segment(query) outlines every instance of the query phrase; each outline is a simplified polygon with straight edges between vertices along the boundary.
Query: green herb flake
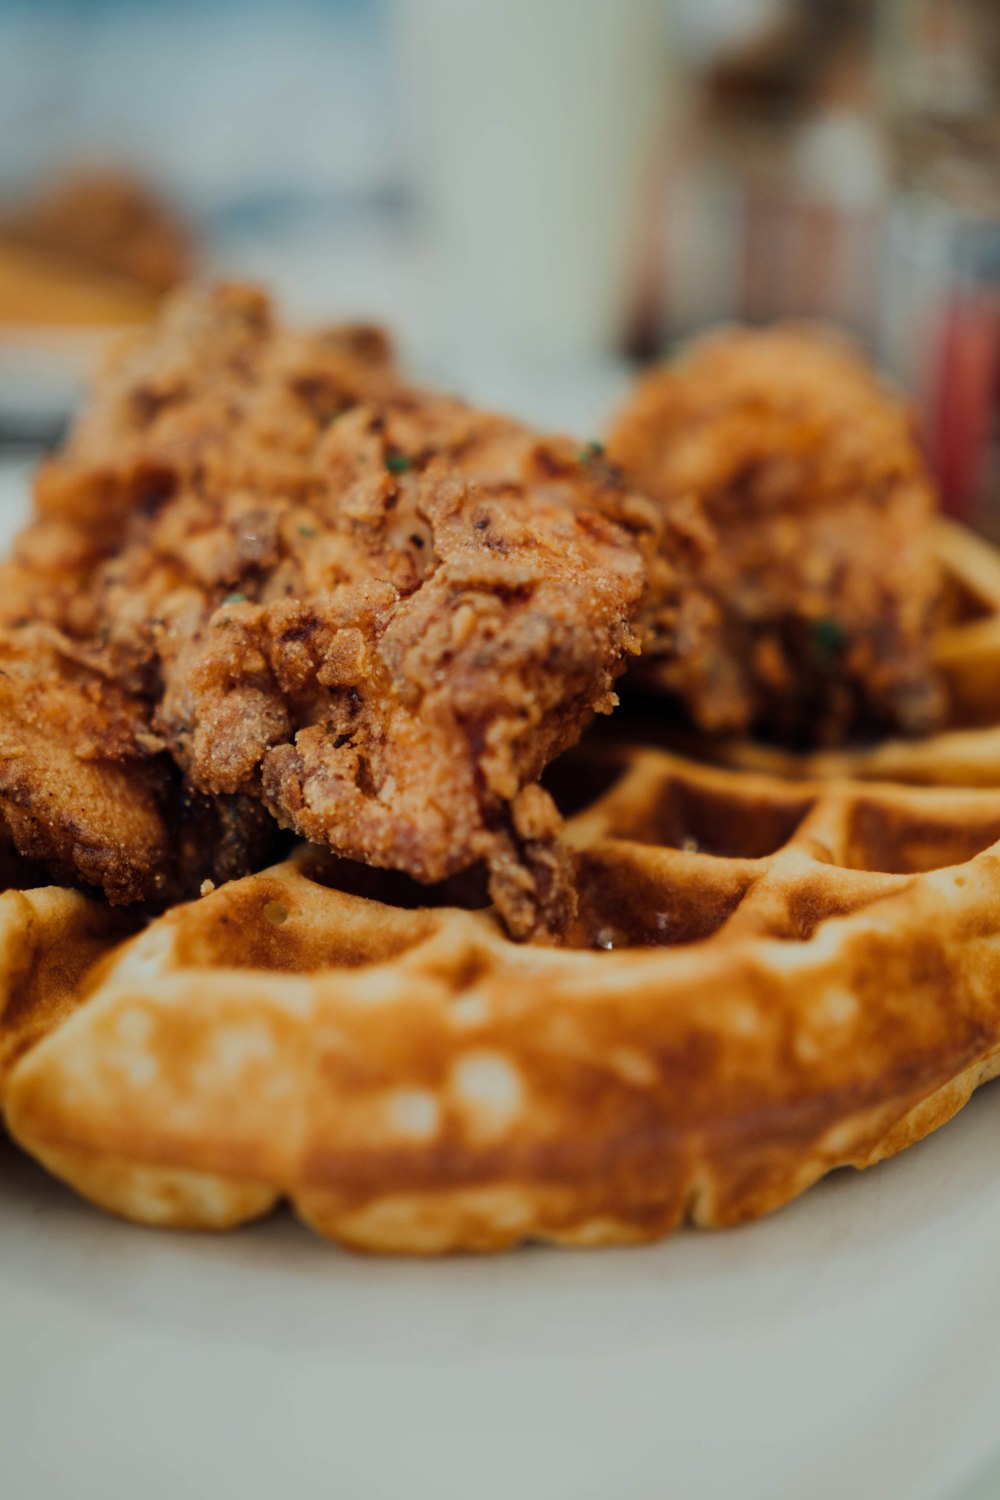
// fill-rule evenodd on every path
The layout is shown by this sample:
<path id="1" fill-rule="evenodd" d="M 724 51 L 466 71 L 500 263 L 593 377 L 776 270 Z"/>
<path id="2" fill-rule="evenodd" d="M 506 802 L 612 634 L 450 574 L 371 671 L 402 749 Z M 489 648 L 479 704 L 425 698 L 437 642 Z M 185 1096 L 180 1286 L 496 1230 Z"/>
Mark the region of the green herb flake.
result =
<path id="1" fill-rule="evenodd" d="M 812 622 L 811 629 L 812 641 L 817 654 L 825 662 L 831 661 L 844 645 L 845 635 L 842 626 L 832 617 L 824 617 Z"/>
<path id="2" fill-rule="evenodd" d="M 603 457 L 605 453 L 605 445 L 597 439 L 589 441 L 578 453 L 578 461 L 581 463 L 587 463 L 595 459 Z"/>
<path id="3" fill-rule="evenodd" d="M 315 538 L 318 534 L 316 528 L 310 525 L 303 524 L 298 526 L 298 535 L 304 538 Z"/>
<path id="4" fill-rule="evenodd" d="M 388 471 L 394 474 L 403 474 L 412 468 L 412 460 L 408 455 L 398 452 L 390 452 L 385 455 L 385 465 Z"/>
<path id="5" fill-rule="evenodd" d="M 247 597 L 244 593 L 236 591 L 229 594 L 221 601 L 223 606 L 243 603 L 247 602 Z"/>

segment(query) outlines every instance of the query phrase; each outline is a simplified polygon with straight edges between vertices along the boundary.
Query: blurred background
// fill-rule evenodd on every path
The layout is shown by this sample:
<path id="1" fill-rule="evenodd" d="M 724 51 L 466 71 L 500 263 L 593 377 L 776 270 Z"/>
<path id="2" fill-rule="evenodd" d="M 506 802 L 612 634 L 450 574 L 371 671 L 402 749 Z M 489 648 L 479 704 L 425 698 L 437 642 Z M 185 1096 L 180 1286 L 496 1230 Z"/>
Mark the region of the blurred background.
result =
<path id="1" fill-rule="evenodd" d="M 635 362 L 659 358 L 690 333 L 718 320 L 816 316 L 848 326 L 914 397 L 949 508 L 995 527 L 1000 475 L 1000 0 L 89 0 L 0 0 L 0 443 L 51 442 L 76 398 L 81 374 L 112 328 L 148 318 L 171 283 L 187 275 L 250 275 L 270 283 L 294 319 L 360 317 L 387 320 L 417 373 L 544 423 L 598 432 Z"/>

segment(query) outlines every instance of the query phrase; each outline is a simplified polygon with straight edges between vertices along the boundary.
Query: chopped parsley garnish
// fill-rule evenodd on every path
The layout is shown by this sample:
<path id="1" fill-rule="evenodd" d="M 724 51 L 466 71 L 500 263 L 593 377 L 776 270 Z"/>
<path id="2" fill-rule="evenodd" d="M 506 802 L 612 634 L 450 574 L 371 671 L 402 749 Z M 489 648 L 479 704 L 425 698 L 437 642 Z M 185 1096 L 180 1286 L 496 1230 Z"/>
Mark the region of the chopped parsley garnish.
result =
<path id="1" fill-rule="evenodd" d="M 385 466 L 392 474 L 401 474 L 407 472 L 412 466 L 412 460 L 408 455 L 398 452 L 390 452 L 385 455 Z"/>
<path id="2" fill-rule="evenodd" d="M 605 447 L 603 443 L 598 440 L 591 440 L 582 448 L 578 454 L 578 461 L 581 463 L 586 463 L 594 459 L 602 457 L 605 452 Z"/>
<path id="3" fill-rule="evenodd" d="M 843 627 L 832 617 L 824 617 L 812 622 L 811 629 L 813 644 L 817 654 L 823 661 L 830 661 L 842 648 L 845 637 Z"/>
<path id="4" fill-rule="evenodd" d="M 304 538 L 313 538 L 317 536 L 317 530 L 313 526 L 302 524 L 298 526 L 298 535 Z"/>
<path id="5" fill-rule="evenodd" d="M 227 595 L 222 601 L 223 606 L 247 602 L 247 597 L 244 593 L 236 591 Z"/>

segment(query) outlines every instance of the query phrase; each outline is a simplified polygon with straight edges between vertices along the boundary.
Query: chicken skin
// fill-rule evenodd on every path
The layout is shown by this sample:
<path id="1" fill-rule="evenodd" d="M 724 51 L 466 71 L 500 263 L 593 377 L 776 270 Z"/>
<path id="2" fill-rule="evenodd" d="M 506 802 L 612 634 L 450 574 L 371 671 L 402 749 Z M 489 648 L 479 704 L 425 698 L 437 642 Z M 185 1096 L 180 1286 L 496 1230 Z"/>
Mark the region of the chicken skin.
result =
<path id="1" fill-rule="evenodd" d="M 207 798 L 185 790 L 159 739 L 150 732 L 147 705 L 105 675 L 98 654 L 82 650 L 44 624 L 0 632 L 0 844 L 43 866 L 59 881 L 101 886 L 113 904 L 162 903 L 194 893 L 204 879 L 223 880 L 242 873 L 266 852 L 272 838 L 268 822 L 256 805 L 240 798 Z"/>
<path id="2" fill-rule="evenodd" d="M 634 485 L 666 508 L 686 497 L 699 508 L 716 535 L 693 574 L 701 593 L 699 648 L 682 655 L 668 632 L 664 656 L 655 619 L 648 622 L 646 646 L 634 678 L 646 687 L 679 695 L 696 723 L 707 732 L 755 730 L 778 738 L 831 743 L 859 731 L 928 732 L 938 722 L 942 701 L 930 665 L 930 638 L 939 583 L 932 547 L 933 491 L 905 404 L 882 386 L 847 340 L 813 328 L 788 324 L 763 331 L 725 330 L 696 342 L 677 364 L 642 379 L 611 430 L 608 450 Z"/>

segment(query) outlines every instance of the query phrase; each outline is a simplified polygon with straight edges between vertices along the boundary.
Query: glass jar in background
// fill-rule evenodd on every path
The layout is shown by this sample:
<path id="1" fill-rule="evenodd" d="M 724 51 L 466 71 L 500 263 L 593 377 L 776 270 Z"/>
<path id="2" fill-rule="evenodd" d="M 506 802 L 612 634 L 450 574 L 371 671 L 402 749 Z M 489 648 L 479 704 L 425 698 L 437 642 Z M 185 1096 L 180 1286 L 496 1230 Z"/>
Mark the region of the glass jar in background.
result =
<path id="1" fill-rule="evenodd" d="M 911 160 L 892 207 L 887 248 L 881 348 L 886 365 L 918 401 L 931 460 L 939 479 L 946 508 L 1000 536 L 1000 156 L 1000 122 L 981 121 L 978 131 L 926 132 L 923 143 L 926 156 Z"/>
<path id="2" fill-rule="evenodd" d="M 663 116 L 671 104 L 669 34 L 660 0 L 507 0 L 408 0 L 394 11 L 407 125 L 411 189 L 426 257 L 430 356 L 465 367 L 488 351 L 493 359 L 587 361 L 619 347 L 633 290 L 645 187 Z"/>
<path id="3" fill-rule="evenodd" d="M 830 36 L 831 48 L 813 77 L 780 143 L 769 178 L 749 183 L 743 315 L 755 321 L 789 316 L 826 319 L 848 327 L 867 340 L 871 335 L 876 314 L 878 255 L 888 171 L 882 129 L 875 105 L 870 56 L 863 19 L 855 15 Z"/>
<path id="4" fill-rule="evenodd" d="M 888 160 L 874 77 L 872 0 L 816 0 L 816 4 L 757 6 L 757 20 L 738 47 L 723 38 L 701 74 L 699 115 L 667 190 L 670 252 L 668 265 L 670 334 L 675 337 L 721 317 L 759 322 L 788 316 L 826 319 L 845 325 L 870 341 L 877 321 L 879 253 L 888 178 Z"/>

